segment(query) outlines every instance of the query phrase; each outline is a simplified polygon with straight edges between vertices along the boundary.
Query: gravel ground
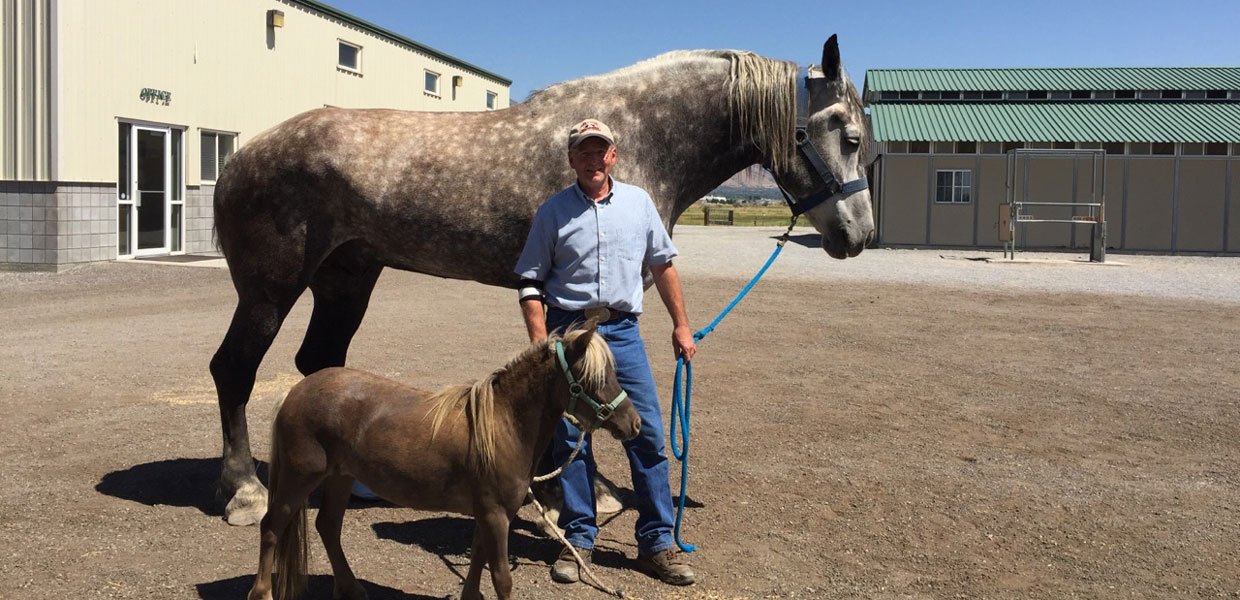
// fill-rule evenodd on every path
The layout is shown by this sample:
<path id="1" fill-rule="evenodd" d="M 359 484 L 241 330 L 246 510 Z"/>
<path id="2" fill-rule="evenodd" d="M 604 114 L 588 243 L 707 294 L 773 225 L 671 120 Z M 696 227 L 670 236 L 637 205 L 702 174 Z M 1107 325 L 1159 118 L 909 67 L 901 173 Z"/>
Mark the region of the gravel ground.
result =
<path id="1" fill-rule="evenodd" d="M 805 281 L 836 281 L 845 280 L 977 288 L 1015 292 L 1074 292 L 1129 295 L 1165 298 L 1186 298 L 1225 302 L 1240 302 L 1240 257 L 1164 256 L 1108 253 L 1106 264 L 1089 264 L 1088 254 L 1033 252 L 1020 252 L 1016 261 L 1006 261 L 1001 251 L 914 249 L 869 249 L 856 259 L 832 262 L 827 269 L 823 264 L 824 253 L 818 246 L 818 235 L 796 233 L 765 277 Z M 759 269 L 770 252 L 760 252 L 762 238 L 777 239 L 785 228 L 677 226 L 674 240 L 683 254 L 676 264 L 682 273 L 748 277 Z"/>

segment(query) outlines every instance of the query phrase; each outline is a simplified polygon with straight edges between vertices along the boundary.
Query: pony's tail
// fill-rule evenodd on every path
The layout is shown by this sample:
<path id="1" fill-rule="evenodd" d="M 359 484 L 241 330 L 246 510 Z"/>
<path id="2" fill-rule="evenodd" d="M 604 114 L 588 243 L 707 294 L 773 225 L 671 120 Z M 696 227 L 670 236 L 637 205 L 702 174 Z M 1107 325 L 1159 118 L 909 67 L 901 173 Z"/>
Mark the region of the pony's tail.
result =
<path id="1" fill-rule="evenodd" d="M 278 534 L 279 540 L 275 549 L 274 564 L 278 600 L 289 600 L 300 596 L 307 587 L 308 548 L 306 535 L 307 527 L 307 503 L 304 499 L 294 512 L 284 532 Z M 269 465 L 269 498 L 277 498 L 280 482 L 280 477 L 284 462 L 280 450 L 280 440 L 277 419 L 273 418 L 271 441 L 271 455 Z M 282 399 L 275 408 L 277 415 L 283 403 Z M 269 504 L 269 510 L 274 507 Z"/>

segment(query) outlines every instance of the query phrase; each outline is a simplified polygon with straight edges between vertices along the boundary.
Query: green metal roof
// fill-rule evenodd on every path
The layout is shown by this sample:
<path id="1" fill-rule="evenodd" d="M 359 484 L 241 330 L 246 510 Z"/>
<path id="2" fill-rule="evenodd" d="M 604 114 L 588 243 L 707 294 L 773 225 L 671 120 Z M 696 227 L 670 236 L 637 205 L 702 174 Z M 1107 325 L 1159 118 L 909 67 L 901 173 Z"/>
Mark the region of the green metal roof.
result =
<path id="1" fill-rule="evenodd" d="M 871 69 L 867 71 L 864 86 L 866 92 L 899 91 L 999 91 L 1032 90 L 1064 91 L 1075 90 L 1203 90 L 1240 89 L 1240 67 L 1132 67 L 1098 68 L 1006 68 L 984 69 Z"/>
<path id="2" fill-rule="evenodd" d="M 320 12 L 344 22 L 368 31 L 414 50 L 453 64 L 473 73 L 506 86 L 511 86 L 511 80 L 434 49 L 387 29 L 364 20 L 316 0 L 290 0 L 296 3 Z"/>
<path id="3" fill-rule="evenodd" d="M 1240 143 L 1240 102 L 1127 102 L 963 103 L 880 103 L 869 106 L 874 136 L 877 141 L 943 141 L 1106 142 L 1217 142 Z"/>

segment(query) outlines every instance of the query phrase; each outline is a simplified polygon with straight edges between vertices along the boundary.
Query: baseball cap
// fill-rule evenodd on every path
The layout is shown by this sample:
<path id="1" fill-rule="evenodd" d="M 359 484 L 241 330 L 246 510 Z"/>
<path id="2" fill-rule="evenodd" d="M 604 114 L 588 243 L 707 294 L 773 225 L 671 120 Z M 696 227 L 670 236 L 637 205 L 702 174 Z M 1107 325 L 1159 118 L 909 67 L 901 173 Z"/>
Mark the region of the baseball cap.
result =
<path id="1" fill-rule="evenodd" d="M 576 147 L 587 138 L 592 137 L 598 137 L 604 139 L 610 144 L 615 145 L 614 137 L 610 129 L 607 125 L 596 119 L 585 119 L 571 128 L 569 132 L 568 145 L 570 150 Z"/>

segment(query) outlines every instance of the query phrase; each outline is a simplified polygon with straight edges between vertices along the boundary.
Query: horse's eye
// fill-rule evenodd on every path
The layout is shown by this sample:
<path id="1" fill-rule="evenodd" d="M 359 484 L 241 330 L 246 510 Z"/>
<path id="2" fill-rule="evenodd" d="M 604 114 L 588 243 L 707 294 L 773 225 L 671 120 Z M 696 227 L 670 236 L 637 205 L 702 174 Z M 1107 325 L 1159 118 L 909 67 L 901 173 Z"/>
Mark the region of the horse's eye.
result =
<path id="1" fill-rule="evenodd" d="M 860 136 L 848 136 L 846 139 L 847 144 L 851 147 L 859 147 L 860 143 Z"/>

